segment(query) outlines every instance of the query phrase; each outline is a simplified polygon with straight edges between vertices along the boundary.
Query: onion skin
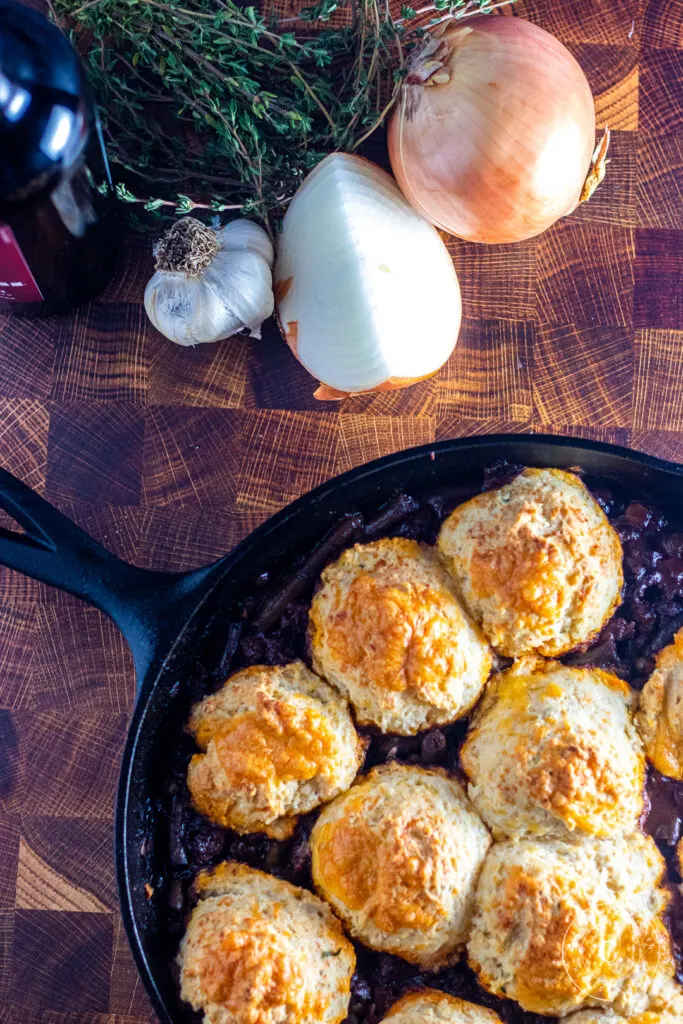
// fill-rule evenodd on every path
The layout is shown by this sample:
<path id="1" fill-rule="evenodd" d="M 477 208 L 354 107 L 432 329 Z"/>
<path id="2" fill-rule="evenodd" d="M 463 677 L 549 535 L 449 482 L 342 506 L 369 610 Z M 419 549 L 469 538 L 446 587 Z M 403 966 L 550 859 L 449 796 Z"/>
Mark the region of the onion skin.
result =
<path id="1" fill-rule="evenodd" d="M 413 60 L 389 125 L 389 151 L 393 173 L 408 202 L 438 227 L 464 239 L 491 244 L 516 242 L 539 234 L 578 206 L 595 145 L 595 109 L 590 87 L 577 61 L 553 35 L 523 19 L 488 15 L 451 25 Z"/>
<path id="2" fill-rule="evenodd" d="M 339 401 L 353 396 L 353 394 L 360 395 L 398 390 L 411 386 L 434 376 L 439 370 L 433 372 L 420 377 L 406 378 L 389 378 L 385 381 L 365 391 L 351 393 L 340 390 L 321 383 L 313 394 L 314 399 L 328 401 Z"/>

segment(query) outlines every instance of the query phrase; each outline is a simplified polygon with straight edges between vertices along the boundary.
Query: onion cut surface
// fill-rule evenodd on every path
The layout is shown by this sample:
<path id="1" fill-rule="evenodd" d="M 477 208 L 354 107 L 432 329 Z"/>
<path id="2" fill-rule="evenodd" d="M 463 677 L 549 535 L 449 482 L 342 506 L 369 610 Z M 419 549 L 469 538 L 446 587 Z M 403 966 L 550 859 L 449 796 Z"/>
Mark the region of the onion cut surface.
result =
<path id="1" fill-rule="evenodd" d="M 451 258 L 436 229 L 412 209 L 388 173 L 363 158 L 339 153 L 328 156 L 309 174 L 297 192 L 284 219 L 275 271 L 275 296 L 281 328 L 294 355 L 322 384 L 316 397 L 336 400 L 350 394 L 404 387 L 435 373 L 447 360 L 456 344 L 461 320 L 460 288 Z"/>

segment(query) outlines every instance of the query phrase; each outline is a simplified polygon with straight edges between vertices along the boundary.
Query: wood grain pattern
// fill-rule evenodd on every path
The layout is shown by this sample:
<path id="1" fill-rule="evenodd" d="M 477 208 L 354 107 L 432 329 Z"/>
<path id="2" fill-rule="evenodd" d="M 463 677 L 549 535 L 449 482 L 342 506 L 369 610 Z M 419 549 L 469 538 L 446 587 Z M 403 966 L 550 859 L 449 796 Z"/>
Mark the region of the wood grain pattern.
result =
<path id="1" fill-rule="evenodd" d="M 584 44 L 569 47 L 586 70 L 595 101 L 597 129 L 602 130 L 607 126 L 612 130 L 635 131 L 638 127 L 639 93 L 639 80 L 638 51 L 632 46 L 595 46 Z"/>
<path id="2" fill-rule="evenodd" d="M 679 50 L 662 49 L 642 52 L 640 63 L 640 84 L 639 125 L 642 132 L 663 135 L 669 134 L 680 130 L 683 120 L 683 113 L 680 102 L 681 89 L 683 85 L 683 51 Z"/>
<path id="3" fill-rule="evenodd" d="M 635 428 L 683 431 L 683 409 L 680 402 L 681 389 L 683 385 L 683 331 L 666 331 L 647 329 L 636 332 L 635 353 L 634 398 L 633 421 Z"/>
<path id="4" fill-rule="evenodd" d="M 87 890 L 69 881 L 33 851 L 22 836 L 19 846 L 16 877 L 15 881 L 16 887 L 15 906 L 20 909 L 74 912 L 106 913 L 109 909 Z M 73 821 L 66 818 L 67 833 L 70 838 L 73 833 Z"/>
<path id="5" fill-rule="evenodd" d="M 637 258 L 635 262 L 635 285 L 633 297 L 633 324 L 637 327 L 679 328 L 683 322 L 683 231 L 642 229 L 636 232 Z"/>
<path id="6" fill-rule="evenodd" d="M 484 246 L 448 239 L 461 284 L 464 317 L 459 346 L 439 375 L 407 391 L 363 396 L 341 403 L 316 401 L 313 381 L 292 356 L 271 323 L 260 341 L 243 339 L 187 351 L 167 343 L 147 324 L 140 298 L 152 268 L 149 240 L 130 237 L 105 294 L 71 316 L 19 321 L 0 314 L 0 462 L 45 495 L 114 552 L 143 566 L 182 570 L 213 560 L 285 503 L 332 475 L 392 451 L 445 438 L 496 432 L 545 432 L 608 440 L 683 462 L 683 2 L 675 0 L 518 0 L 515 10 L 559 35 L 585 69 L 596 98 L 597 123 L 613 131 L 608 177 L 591 201 L 541 237 L 516 246 Z M 74 599 L 0 569 L 0 1024 L 151 1024 L 154 1019 L 134 966 L 117 908 L 112 853 L 112 813 L 118 765 L 135 691 L 131 657 L 113 626 Z M 296 0 L 275 0 L 279 9 L 297 10 Z"/>
<path id="7" fill-rule="evenodd" d="M 539 423 L 546 427 L 562 421 L 565 425 L 617 426 L 629 427 L 632 417 L 633 343 L 630 329 L 618 326 L 584 326 L 543 323 L 538 325 L 534 352 L 533 373 L 534 409 Z"/>
<path id="8" fill-rule="evenodd" d="M 74 1004 L 84 1011 L 108 1011 L 112 944 L 112 920 L 107 914 L 98 913 L 16 909 L 14 916 L 14 929 L 9 993 L 11 1002 L 19 1001 L 28 1012 L 42 1010 L 69 1011 Z"/>
<path id="9" fill-rule="evenodd" d="M 540 320 L 553 323 L 620 325 L 630 325 L 633 319 L 632 304 L 634 273 L 634 231 L 629 227 L 588 223 L 568 218 L 555 225 L 552 232 L 547 232 L 539 239 L 537 262 L 537 314 Z"/>
<path id="10" fill-rule="evenodd" d="M 638 219 L 641 227 L 683 229 L 683 133 L 665 137 L 644 135 L 638 141 L 638 184 L 637 193 Z"/>
<path id="11" fill-rule="evenodd" d="M 665 47 L 683 48 L 683 7 L 677 4 L 663 5 L 655 0 L 647 0 L 644 6 L 643 23 L 643 40 L 648 47 L 653 48 Z"/>

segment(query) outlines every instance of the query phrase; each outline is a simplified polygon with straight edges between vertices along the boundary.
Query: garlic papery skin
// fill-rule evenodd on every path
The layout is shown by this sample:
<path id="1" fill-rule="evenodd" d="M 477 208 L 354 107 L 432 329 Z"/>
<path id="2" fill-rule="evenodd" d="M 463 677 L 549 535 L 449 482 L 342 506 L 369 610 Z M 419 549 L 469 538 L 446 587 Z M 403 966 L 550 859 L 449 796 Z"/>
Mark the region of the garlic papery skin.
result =
<path id="1" fill-rule="evenodd" d="M 274 262 L 274 248 L 270 238 L 263 228 L 252 221 L 244 219 L 231 222 L 217 232 L 223 249 L 227 251 L 242 251 L 247 250 L 259 254 L 271 269 Z"/>
<path id="2" fill-rule="evenodd" d="M 272 283 L 273 246 L 266 232 L 256 224 L 245 220 L 233 222 L 215 232 L 193 217 L 186 217 L 175 223 L 155 247 L 156 271 L 146 287 L 144 301 L 147 315 L 158 331 L 177 344 L 188 346 L 218 341 L 246 329 L 252 337 L 259 338 L 261 325 L 274 311 Z"/>
<path id="3" fill-rule="evenodd" d="M 456 344 L 461 320 L 460 288 L 452 260 L 436 229 L 412 209 L 389 174 L 367 160 L 346 154 L 333 154 L 325 158 L 302 183 L 285 215 L 275 268 L 275 292 L 279 322 L 294 356 L 323 384 L 314 394 L 320 399 L 340 399 L 348 395 L 404 387 L 434 374 L 448 359 Z"/>

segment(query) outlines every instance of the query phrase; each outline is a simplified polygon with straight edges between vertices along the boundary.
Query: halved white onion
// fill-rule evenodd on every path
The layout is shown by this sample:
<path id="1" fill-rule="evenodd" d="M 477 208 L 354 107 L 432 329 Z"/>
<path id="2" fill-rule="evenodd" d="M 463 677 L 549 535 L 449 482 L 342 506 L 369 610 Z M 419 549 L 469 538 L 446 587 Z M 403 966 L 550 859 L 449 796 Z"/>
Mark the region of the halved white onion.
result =
<path id="1" fill-rule="evenodd" d="M 302 183 L 286 213 L 275 266 L 275 296 L 281 328 L 294 355 L 324 386 L 315 393 L 318 398 L 342 398 L 346 395 L 404 387 L 434 374 L 450 356 L 458 337 L 461 318 L 460 288 L 451 258 L 437 231 L 410 207 L 390 175 L 367 160 L 346 154 L 333 154 L 324 159 Z"/>

